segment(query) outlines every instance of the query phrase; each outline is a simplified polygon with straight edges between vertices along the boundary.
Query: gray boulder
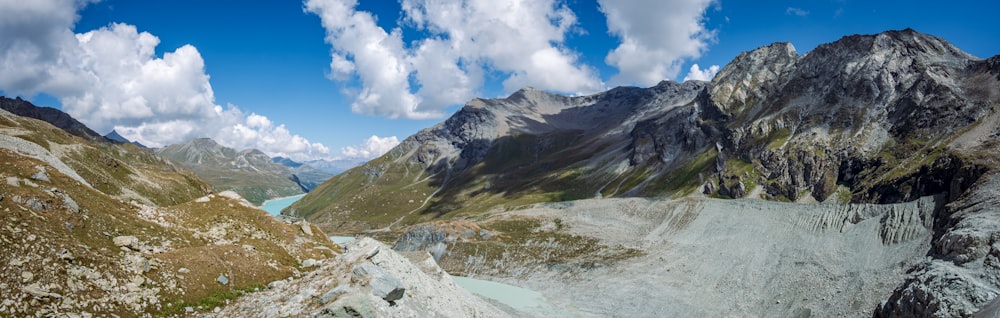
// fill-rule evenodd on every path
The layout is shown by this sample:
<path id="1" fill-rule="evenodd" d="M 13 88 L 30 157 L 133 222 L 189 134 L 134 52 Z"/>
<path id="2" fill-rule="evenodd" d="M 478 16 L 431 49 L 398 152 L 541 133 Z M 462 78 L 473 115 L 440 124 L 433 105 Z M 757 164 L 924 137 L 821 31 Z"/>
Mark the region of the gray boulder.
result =
<path id="1" fill-rule="evenodd" d="M 37 181 L 50 182 L 50 179 L 46 171 L 45 171 L 44 167 L 40 166 L 36 166 L 36 168 L 40 170 L 34 174 L 30 176 L 31 179 Z"/>
<path id="2" fill-rule="evenodd" d="M 139 243 L 138 239 L 134 236 L 118 236 L 113 239 L 113 241 L 116 246 L 129 248 L 133 250 L 139 250 Z"/>
<path id="3" fill-rule="evenodd" d="M 405 291 L 405 287 L 400 279 L 388 272 L 372 263 L 365 263 L 353 267 L 352 272 L 357 280 L 363 281 L 366 277 L 372 290 L 372 294 L 385 300 L 391 302 L 401 299 Z"/>

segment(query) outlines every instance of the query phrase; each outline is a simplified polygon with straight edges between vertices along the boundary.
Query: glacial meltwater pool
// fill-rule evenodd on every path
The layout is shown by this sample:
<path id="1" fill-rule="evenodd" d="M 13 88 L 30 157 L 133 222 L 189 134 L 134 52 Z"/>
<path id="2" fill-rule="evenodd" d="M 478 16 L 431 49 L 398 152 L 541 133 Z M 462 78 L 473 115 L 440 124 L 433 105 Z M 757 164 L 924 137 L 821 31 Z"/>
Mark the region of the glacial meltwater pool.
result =
<path id="1" fill-rule="evenodd" d="M 476 294 L 495 300 L 521 311 L 544 317 L 576 317 L 580 316 L 567 309 L 557 307 L 547 301 L 541 293 L 532 290 L 506 284 L 495 282 L 459 276 L 451 276 L 456 284 Z M 280 214 L 281 210 L 302 198 L 304 194 L 265 201 L 261 208 L 271 215 L 276 216 Z M 355 239 L 351 236 L 330 236 L 330 240 L 338 244 L 344 244 Z"/>
<path id="2" fill-rule="evenodd" d="M 557 307 L 551 303 L 540 293 L 536 291 L 506 284 L 495 282 L 459 276 L 451 276 L 456 284 L 468 290 L 481 296 L 493 299 L 520 311 L 543 317 L 579 317 L 580 313 L 575 313 L 569 309 Z"/>
<path id="3" fill-rule="evenodd" d="M 282 209 L 289 206 L 293 203 L 302 198 L 305 194 L 293 196 L 280 198 L 268 200 L 264 202 L 260 208 L 268 213 L 273 216 L 279 215 Z"/>

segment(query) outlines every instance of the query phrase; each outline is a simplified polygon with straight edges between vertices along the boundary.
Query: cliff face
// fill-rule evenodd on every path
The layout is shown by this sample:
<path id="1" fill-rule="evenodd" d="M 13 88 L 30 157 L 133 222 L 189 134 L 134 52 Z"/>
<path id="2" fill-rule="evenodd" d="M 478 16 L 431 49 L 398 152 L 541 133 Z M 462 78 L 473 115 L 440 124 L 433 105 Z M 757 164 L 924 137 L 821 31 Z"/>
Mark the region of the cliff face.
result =
<path id="1" fill-rule="evenodd" d="M 949 144 L 994 111 L 996 83 L 983 83 L 983 61 L 970 56 L 938 38 L 909 30 L 862 36 L 850 36 L 833 43 L 821 45 L 804 56 L 790 59 L 788 54 L 773 55 L 777 44 L 744 54 L 720 72 L 713 82 L 714 100 L 732 116 L 723 157 L 751 164 L 760 177 L 739 176 L 743 171 L 722 165 L 718 182 L 720 186 L 735 178 L 740 183 L 764 184 L 764 197 L 794 200 L 804 199 L 826 200 L 843 185 L 855 202 L 899 202 L 942 191 L 942 187 L 927 184 L 914 174 L 927 175 L 929 170 L 949 169 L 953 154 Z M 899 190 L 886 192 L 892 186 Z"/>

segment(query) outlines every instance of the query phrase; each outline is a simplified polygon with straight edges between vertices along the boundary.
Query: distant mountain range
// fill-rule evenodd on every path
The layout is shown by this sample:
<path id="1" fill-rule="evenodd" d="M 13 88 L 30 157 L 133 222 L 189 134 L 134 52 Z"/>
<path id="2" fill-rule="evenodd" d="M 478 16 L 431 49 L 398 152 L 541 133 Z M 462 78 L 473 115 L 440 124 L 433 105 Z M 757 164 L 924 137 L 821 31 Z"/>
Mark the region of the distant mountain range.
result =
<path id="1" fill-rule="evenodd" d="M 319 159 L 314 160 L 310 160 L 303 162 L 303 163 L 312 167 L 326 172 L 335 175 L 365 163 L 367 161 L 363 159 L 339 159 L 335 160 Z"/>
<path id="2" fill-rule="evenodd" d="M 136 141 L 132 141 L 120 135 L 116 130 L 112 130 L 111 132 L 103 136 L 107 139 L 115 142 L 126 143 L 130 143 L 142 148 L 149 148 L 144 145 Z"/>
<path id="3" fill-rule="evenodd" d="M 189 168 L 219 191 L 232 190 L 238 193 L 252 203 L 259 205 L 268 199 L 306 193 L 318 184 L 328 179 L 331 175 L 306 165 L 299 164 L 284 158 L 273 159 L 259 150 L 251 149 L 239 151 L 223 146 L 208 138 L 203 138 L 168 146 L 155 150 L 158 155 L 171 159 Z"/>

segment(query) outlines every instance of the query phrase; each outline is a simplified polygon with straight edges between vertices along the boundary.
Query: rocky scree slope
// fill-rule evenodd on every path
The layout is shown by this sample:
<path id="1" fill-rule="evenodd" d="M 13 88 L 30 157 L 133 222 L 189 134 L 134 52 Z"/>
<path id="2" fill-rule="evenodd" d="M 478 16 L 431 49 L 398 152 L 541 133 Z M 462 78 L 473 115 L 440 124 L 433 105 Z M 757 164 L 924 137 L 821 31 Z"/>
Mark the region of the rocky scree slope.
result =
<path id="1" fill-rule="evenodd" d="M 331 257 L 339 250 L 320 229 L 305 223 L 293 226 L 278 221 L 231 192 L 205 196 L 208 186 L 192 174 L 142 148 L 81 138 L 42 121 L 0 110 L 0 244 L 4 251 L 0 256 L 0 316 L 144 316 L 183 313 L 188 306 L 192 311 L 209 310 L 246 291 L 261 287 L 268 282 L 301 273 L 299 264 Z"/>
<path id="2" fill-rule="evenodd" d="M 598 197 L 654 196 L 659 197 L 709 196 L 723 198 L 758 198 L 776 201 L 885 204 L 911 202 L 926 196 L 939 195 L 941 205 L 922 219 L 927 229 L 927 245 L 912 245 L 911 255 L 927 255 L 927 260 L 902 262 L 904 271 L 882 285 L 882 302 L 857 307 L 853 315 L 902 316 L 970 316 L 1000 294 L 1000 278 L 992 267 L 992 247 L 1000 236 L 990 220 L 996 205 L 989 204 L 1000 136 L 1000 55 L 984 60 L 970 55 L 939 38 L 908 29 L 869 35 L 850 35 L 801 55 L 789 43 L 777 43 L 740 54 L 710 82 L 663 83 L 649 88 L 618 88 L 591 96 L 566 97 L 526 88 L 504 99 L 474 100 L 446 121 L 410 137 L 386 155 L 331 179 L 285 212 L 305 217 L 334 233 L 398 231 L 408 225 L 431 221 L 446 230 L 414 235 L 416 246 L 454 257 L 463 265 L 477 250 L 463 250 L 456 242 L 481 240 L 494 243 L 479 246 L 485 262 L 517 264 L 501 251 L 531 250 L 530 246 L 572 247 L 570 254 L 553 253 L 543 265 L 549 268 L 590 268 L 626 264 L 650 251 L 611 244 L 607 238 L 577 233 L 569 224 L 502 216 L 504 211 L 520 209 L 531 203 Z M 491 273 L 497 277 L 515 277 L 527 271 L 515 265 L 508 267 L 515 273 Z"/>
<path id="3" fill-rule="evenodd" d="M 125 202 L 135 201 L 142 204 L 163 206 L 186 202 L 203 195 L 211 190 L 208 185 L 188 170 L 145 149 L 128 144 L 114 144 L 103 139 L 81 138 L 47 122 L 20 116 L 4 111 L 0 117 L 0 138 L 4 139 L 6 148 L 16 150 L 19 154 L 45 162 L 62 173 L 71 176 L 82 184 Z M 19 107 L 27 113 L 37 112 L 29 109 L 36 106 L 24 101 Z M 62 113 L 52 118 L 70 118 L 72 123 L 77 121 L 56 109 L 48 110 Z"/>
<path id="4" fill-rule="evenodd" d="M 279 163 L 273 162 L 271 158 L 259 150 L 251 149 L 239 151 L 223 146 L 208 138 L 202 138 L 179 144 L 172 145 L 155 150 L 158 155 L 171 159 L 190 169 L 200 177 L 208 182 L 217 191 L 233 190 L 252 203 L 259 205 L 269 199 L 306 193 L 313 188 L 308 185 L 315 185 L 327 179 L 330 175 L 314 169 L 299 167 L 304 173 L 298 173 Z"/>
<path id="5" fill-rule="evenodd" d="M 933 235 L 933 215 L 943 197 L 924 197 L 916 201 L 896 204 L 799 204 L 750 199 L 687 198 L 676 200 L 637 198 L 586 199 L 567 202 L 537 204 L 517 210 L 498 212 L 479 224 L 490 238 L 454 229 L 459 224 L 419 226 L 424 229 L 408 231 L 395 248 L 410 249 L 418 233 L 435 233 L 447 247 L 437 262 L 450 273 L 502 281 L 542 292 L 551 302 L 563 308 L 573 308 L 583 317 L 717 317 L 740 316 L 789 317 L 829 316 L 834 317 L 867 317 L 907 278 L 907 270 L 923 261 Z"/>

